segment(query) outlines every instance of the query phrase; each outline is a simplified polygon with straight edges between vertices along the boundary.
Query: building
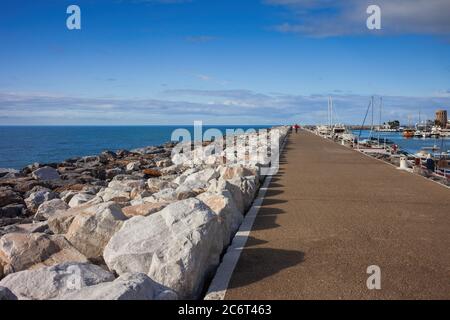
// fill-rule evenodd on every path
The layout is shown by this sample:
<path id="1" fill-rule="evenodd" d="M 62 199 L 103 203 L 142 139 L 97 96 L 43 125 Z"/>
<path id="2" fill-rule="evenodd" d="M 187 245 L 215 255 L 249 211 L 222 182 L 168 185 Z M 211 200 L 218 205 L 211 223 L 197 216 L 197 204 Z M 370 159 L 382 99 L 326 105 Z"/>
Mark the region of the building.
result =
<path id="1" fill-rule="evenodd" d="M 436 113 L 436 121 L 441 127 L 445 128 L 448 122 L 447 113 L 447 111 L 445 110 L 437 110 Z"/>

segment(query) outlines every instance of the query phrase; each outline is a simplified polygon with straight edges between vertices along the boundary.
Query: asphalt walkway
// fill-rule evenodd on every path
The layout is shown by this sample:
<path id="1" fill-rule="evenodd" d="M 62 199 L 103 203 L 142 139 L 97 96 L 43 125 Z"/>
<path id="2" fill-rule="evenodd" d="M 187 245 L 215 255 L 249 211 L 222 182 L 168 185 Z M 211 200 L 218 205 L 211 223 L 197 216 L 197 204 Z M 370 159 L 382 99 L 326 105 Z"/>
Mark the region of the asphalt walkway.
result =
<path id="1" fill-rule="evenodd" d="M 281 160 L 280 173 L 272 179 L 270 187 L 226 291 L 225 299 L 409 299 L 450 298 L 450 190 L 426 179 L 403 171 L 305 131 L 290 136 Z M 368 276 L 367 267 L 371 265 L 378 265 L 381 270 L 381 290 L 368 290 L 366 283 Z"/>

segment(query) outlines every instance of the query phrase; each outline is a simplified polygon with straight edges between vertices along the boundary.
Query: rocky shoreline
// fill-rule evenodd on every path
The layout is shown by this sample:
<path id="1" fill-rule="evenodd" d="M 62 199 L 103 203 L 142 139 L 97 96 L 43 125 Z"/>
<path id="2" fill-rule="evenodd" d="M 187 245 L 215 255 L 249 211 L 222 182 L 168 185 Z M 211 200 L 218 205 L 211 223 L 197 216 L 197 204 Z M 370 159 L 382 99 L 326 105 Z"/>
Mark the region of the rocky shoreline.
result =
<path id="1" fill-rule="evenodd" d="M 270 147 L 263 141 L 276 132 L 277 144 L 284 140 L 289 131 L 289 127 L 275 127 L 262 134 L 249 133 L 228 138 L 224 149 L 218 141 L 192 145 L 180 152 L 173 152 L 185 144 L 170 143 L 132 150 L 105 151 L 98 155 L 69 159 L 59 163 L 30 165 L 20 171 L 0 171 L 0 299 L 198 299 L 204 287 L 215 271 L 221 258 L 251 205 L 264 178 L 260 169 L 270 165 Z M 236 145 L 246 146 L 244 153 Z"/>

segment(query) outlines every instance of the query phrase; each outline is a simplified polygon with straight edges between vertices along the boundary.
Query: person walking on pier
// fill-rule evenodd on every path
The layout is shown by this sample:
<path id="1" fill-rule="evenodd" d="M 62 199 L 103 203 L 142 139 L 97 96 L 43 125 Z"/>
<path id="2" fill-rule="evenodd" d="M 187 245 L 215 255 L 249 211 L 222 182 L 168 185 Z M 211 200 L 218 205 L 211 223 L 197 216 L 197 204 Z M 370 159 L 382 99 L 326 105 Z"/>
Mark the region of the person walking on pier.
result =
<path id="1" fill-rule="evenodd" d="M 295 130 L 295 133 L 298 133 L 298 129 L 301 127 L 297 124 L 296 124 L 293 126 Z"/>

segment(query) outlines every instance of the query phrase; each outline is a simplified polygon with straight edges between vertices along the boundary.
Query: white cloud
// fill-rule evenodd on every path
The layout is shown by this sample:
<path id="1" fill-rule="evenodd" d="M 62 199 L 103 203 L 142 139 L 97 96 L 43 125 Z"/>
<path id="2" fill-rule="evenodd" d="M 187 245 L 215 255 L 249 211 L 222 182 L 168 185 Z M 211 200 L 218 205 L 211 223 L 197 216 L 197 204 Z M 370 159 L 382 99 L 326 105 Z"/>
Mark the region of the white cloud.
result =
<path id="1" fill-rule="evenodd" d="M 213 77 L 206 75 L 202 74 L 199 74 L 195 76 L 201 80 L 205 81 L 209 81 L 213 79 Z"/>
<path id="2" fill-rule="evenodd" d="M 368 16 L 366 12 L 367 5 L 374 4 L 380 6 L 382 15 L 382 29 L 375 34 L 420 34 L 450 36 L 450 21 L 449 17 L 450 7 L 450 1 L 446 0 L 339 0 L 335 1 L 327 0 L 264 0 L 266 4 L 286 7 L 294 14 L 292 19 L 274 27 L 276 31 L 298 33 L 313 36 L 321 37 L 362 34 L 370 32 L 366 27 L 366 20 Z"/>
<path id="3" fill-rule="evenodd" d="M 326 117 L 327 94 L 306 95 L 266 94 L 245 90 L 173 90 L 164 92 L 166 99 L 154 99 L 148 98 L 134 99 L 84 98 L 47 94 L 25 93 L 0 93 L 0 124 L 167 124 L 191 124 L 195 120 L 202 120 L 209 123 L 236 124 L 268 124 L 297 122 L 304 123 L 317 123 L 324 122 Z M 416 116 L 421 111 L 422 115 L 432 118 L 436 109 L 450 109 L 450 95 L 438 94 L 428 97 L 383 96 L 385 120 L 395 119 L 406 121 L 409 115 Z M 337 113 L 341 122 L 355 124 L 361 123 L 370 97 L 364 95 L 348 94 L 333 94 Z"/>
<path id="4" fill-rule="evenodd" d="M 194 43 L 204 43 L 213 41 L 217 39 L 217 37 L 205 35 L 199 35 L 197 36 L 189 36 L 185 38 L 186 40 L 186 41 Z"/>

